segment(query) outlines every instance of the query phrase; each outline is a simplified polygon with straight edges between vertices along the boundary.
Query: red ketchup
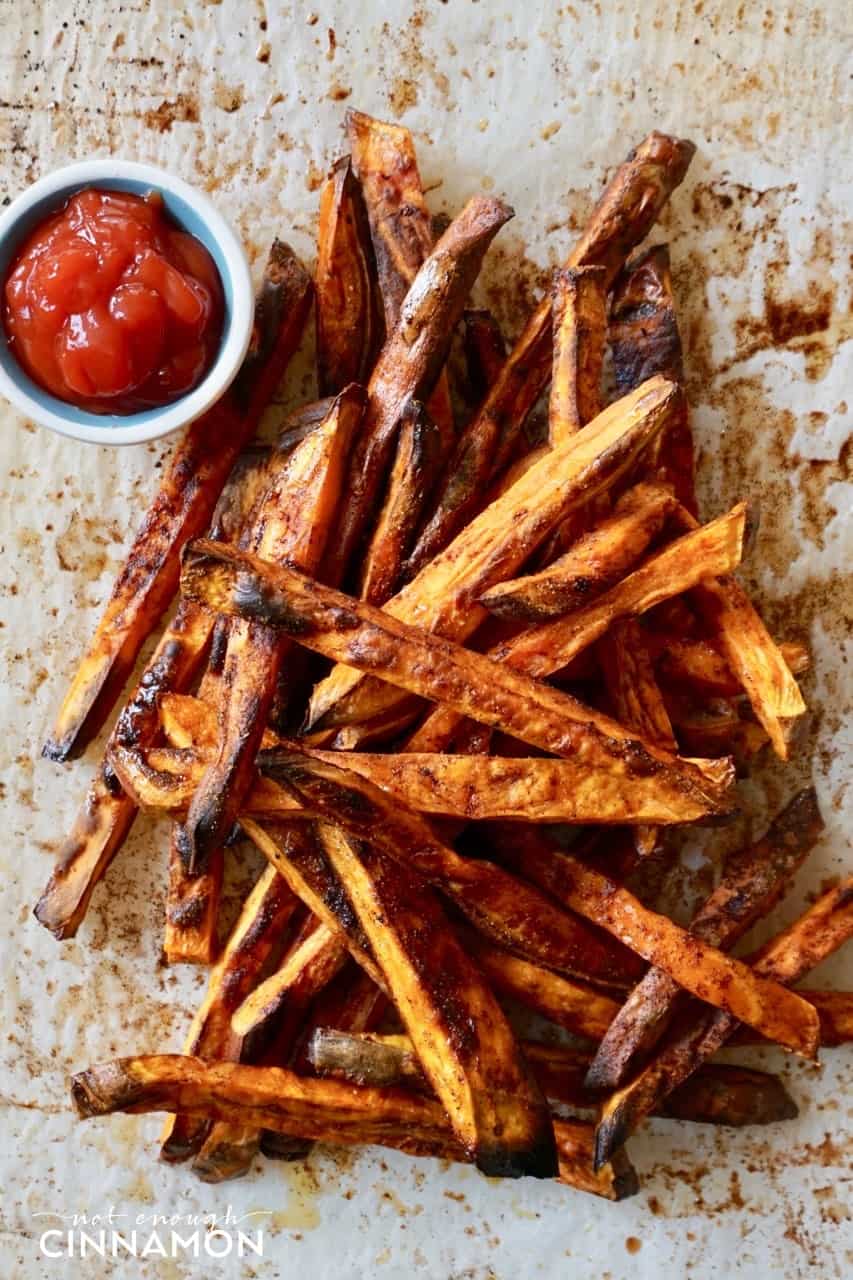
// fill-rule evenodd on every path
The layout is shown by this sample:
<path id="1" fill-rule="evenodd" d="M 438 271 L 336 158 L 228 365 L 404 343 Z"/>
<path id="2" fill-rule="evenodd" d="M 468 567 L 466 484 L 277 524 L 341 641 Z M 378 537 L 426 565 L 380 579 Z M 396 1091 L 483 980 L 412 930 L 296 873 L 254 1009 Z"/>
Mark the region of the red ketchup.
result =
<path id="1" fill-rule="evenodd" d="M 210 254 L 196 238 L 178 228 L 167 216 L 160 196 L 152 193 L 144 198 L 117 191 L 89 189 L 72 196 L 61 210 L 47 218 L 31 235 L 16 256 L 5 282 L 3 319 L 11 350 L 30 377 L 54 396 L 96 413 L 127 414 L 174 401 L 197 385 L 215 360 L 223 324 L 223 298 L 220 278 Z"/>

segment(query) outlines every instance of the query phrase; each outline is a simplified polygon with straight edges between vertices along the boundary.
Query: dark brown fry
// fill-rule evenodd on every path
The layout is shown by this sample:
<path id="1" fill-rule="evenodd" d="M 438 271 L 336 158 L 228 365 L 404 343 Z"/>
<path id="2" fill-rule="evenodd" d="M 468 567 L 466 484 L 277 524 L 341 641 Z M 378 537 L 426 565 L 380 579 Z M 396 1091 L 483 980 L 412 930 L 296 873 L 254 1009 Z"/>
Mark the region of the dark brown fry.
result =
<path id="1" fill-rule="evenodd" d="M 542 392 L 551 373 L 551 299 L 546 297 L 534 312 L 482 406 L 462 435 L 447 465 L 435 509 L 410 559 L 410 573 L 416 572 L 444 547 L 473 514 L 492 480 L 509 461 L 523 423 Z M 569 256 L 567 267 L 604 266 L 608 287 L 621 267 L 629 251 L 647 234 L 670 195 L 682 181 L 695 149 L 691 143 L 653 132 L 629 155 L 608 184 L 584 232 Z"/>
<path id="2" fill-rule="evenodd" d="M 795 994 L 740 961 L 727 956 L 695 933 L 688 933 L 667 917 L 647 908 L 625 888 L 562 849 L 536 828 L 523 828 L 519 831 L 507 824 L 492 824 L 489 830 L 500 861 L 551 894 L 558 901 L 614 935 L 696 997 L 743 1020 L 772 1039 L 807 1057 L 814 1057 L 819 1044 L 819 1021 L 813 1008 Z"/>
<path id="3" fill-rule="evenodd" d="M 335 165 L 321 192 L 319 217 L 317 266 L 315 276 L 316 306 L 316 357 L 320 396 L 336 395 L 351 383 L 366 384 L 377 345 L 378 327 L 374 295 L 374 266 L 367 221 L 359 185 L 353 174 L 349 157 L 343 157 Z"/>
<path id="4" fill-rule="evenodd" d="M 201 1115 L 338 1144 L 380 1143 L 417 1155 L 430 1155 L 465 1161 L 467 1157 L 453 1137 L 441 1104 L 405 1090 L 360 1089 L 340 1082 L 297 1076 L 285 1069 L 224 1063 L 210 1064 L 173 1054 L 147 1057 L 127 1058 L 93 1067 L 71 1078 L 71 1098 L 81 1119 L 124 1111 L 132 1113 L 191 1109 Z M 559 1157 L 559 1181 L 614 1201 L 635 1193 L 638 1185 L 633 1168 L 625 1157 L 594 1175 L 591 1169 L 592 1127 L 578 1122 L 554 1121 L 554 1131 Z"/>
<path id="5" fill-rule="evenodd" d="M 714 946 L 727 949 L 780 900 L 794 874 L 821 835 L 823 824 L 813 788 L 800 792 L 776 818 L 761 840 L 729 858 L 721 881 L 692 921 L 689 932 Z M 652 968 L 630 995 L 604 1037 L 588 1074 L 589 1087 L 601 1090 L 617 1088 L 643 1055 L 647 1055 L 665 1032 L 674 1014 L 680 990 L 678 984 L 660 969 Z"/>
<path id="6" fill-rule="evenodd" d="M 582 428 L 601 411 L 601 383 L 607 318 L 606 311 L 607 272 L 603 266 L 581 266 L 558 269 L 553 277 L 553 365 L 549 412 L 549 436 L 552 447 Z"/>
<path id="7" fill-rule="evenodd" d="M 497 199 L 475 197 L 470 200 L 421 267 L 405 299 L 397 326 L 388 336 L 376 363 L 368 387 L 368 408 L 353 459 L 349 499 L 339 522 L 335 543 L 326 564 L 326 576 L 330 582 L 340 582 L 365 532 L 386 472 L 402 410 L 414 399 L 424 399 L 434 384 L 442 366 L 453 331 L 490 242 L 513 212 Z"/>
<path id="8" fill-rule="evenodd" d="M 693 1006 L 673 1028 L 657 1054 L 629 1083 L 612 1094 L 604 1104 L 596 1133 L 596 1162 L 602 1166 L 637 1127 L 675 1087 L 685 1080 L 729 1039 L 739 1026 L 735 1018 L 719 1010 L 712 1012 Z M 752 957 L 754 972 L 761 977 L 788 984 L 795 982 L 853 936 L 853 876 L 826 893 L 802 916 Z"/>
<path id="9" fill-rule="evenodd" d="M 656 245 L 630 261 L 615 283 L 610 308 L 609 332 L 616 388 L 623 394 L 656 372 L 677 382 L 682 382 L 684 376 L 681 344 L 672 289 L 668 245 Z M 655 444 L 644 461 L 646 474 L 672 486 L 677 500 L 695 516 L 697 512 L 694 471 L 694 448 L 686 401 L 680 417 Z"/>
<path id="10" fill-rule="evenodd" d="M 239 619 L 229 623 L 226 650 L 223 660 L 217 749 L 194 795 L 179 839 L 180 853 L 190 875 L 203 871 L 210 855 L 227 837 L 241 809 L 254 775 L 254 762 L 276 690 L 277 678 L 290 641 L 262 626 Z M 285 561 L 314 574 L 321 563 L 344 490 L 350 447 L 364 411 L 364 392 L 353 384 L 336 397 L 325 420 L 274 469 L 270 487 L 258 509 L 252 529 L 243 541 L 260 555 L 273 562 Z"/>
<path id="11" fill-rule="evenodd" d="M 483 399 L 498 378 L 506 358 L 506 347 L 498 322 L 489 310 L 468 308 L 464 313 L 464 344 L 468 382 L 472 394 L 478 403 Z"/>
<path id="12" fill-rule="evenodd" d="M 136 815 L 136 803 L 124 793 L 109 761 L 109 749 L 120 741 L 141 748 L 155 741 L 159 732 L 158 700 L 163 691 L 187 689 L 201 670 L 215 625 L 210 613 L 198 606 L 182 600 L 147 664 L 110 737 L 82 807 L 58 851 L 56 864 L 34 911 L 37 920 L 60 940 L 73 937 L 84 917 L 95 888 L 126 839 Z M 221 494 L 211 526 L 212 534 L 228 542 L 235 541 L 266 480 L 268 451 L 253 449 L 241 453 Z"/>
<path id="13" fill-rule="evenodd" d="M 286 883 L 272 867 L 264 871 L 243 905 L 242 911 L 217 964 L 212 971 L 204 1001 L 197 1011 L 185 1042 L 185 1052 L 207 1059 L 238 1060 L 243 1042 L 231 1030 L 231 1015 L 258 980 L 280 941 L 282 932 L 298 902 Z M 182 1161 L 199 1150 L 209 1126 L 200 1116 L 177 1113 L 166 1122 L 161 1138 L 161 1158 L 170 1162 Z"/>
<path id="14" fill-rule="evenodd" d="M 508 1023 L 485 981 L 455 937 L 435 897 L 413 869 L 396 862 L 330 824 L 319 825 L 325 850 L 355 909 L 425 1073 L 447 1113 L 457 1139 L 481 1171 L 491 1176 L 552 1178 L 557 1173 L 557 1157 L 549 1111 L 526 1066 Z"/>
<path id="15" fill-rule="evenodd" d="M 310 306 L 312 283 L 289 247 L 276 240 L 271 251 L 255 313 L 255 336 L 238 378 L 220 402 L 186 430 L 124 563 L 88 650 L 80 662 L 42 754 L 59 762 L 77 757 L 102 726 L 129 675 L 146 638 L 151 634 L 177 589 L 181 548 L 209 525 L 217 500 L 238 454 L 253 434 L 299 342 Z"/>

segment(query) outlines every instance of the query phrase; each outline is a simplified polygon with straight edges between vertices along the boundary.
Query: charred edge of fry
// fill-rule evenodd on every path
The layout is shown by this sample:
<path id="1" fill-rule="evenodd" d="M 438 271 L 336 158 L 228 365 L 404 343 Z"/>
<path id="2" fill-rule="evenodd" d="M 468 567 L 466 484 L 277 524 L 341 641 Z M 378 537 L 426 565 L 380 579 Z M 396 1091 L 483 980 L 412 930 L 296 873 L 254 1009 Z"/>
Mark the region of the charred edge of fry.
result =
<path id="1" fill-rule="evenodd" d="M 722 1124 L 731 1127 L 771 1124 L 796 1119 L 800 1110 L 780 1078 L 772 1074 L 730 1064 L 716 1064 L 712 1070 L 699 1071 L 669 1094 L 658 1111 L 670 1118 L 690 1120 L 695 1123 Z"/>
<path id="2" fill-rule="evenodd" d="M 321 193 L 315 290 L 316 352 L 319 391 L 321 395 L 335 394 L 350 382 L 366 383 L 376 344 L 377 318 L 375 314 L 374 283 L 375 267 L 361 189 L 352 171 L 350 157 L 343 157 L 335 165 Z"/>
<path id="3" fill-rule="evenodd" d="M 223 873 L 224 857 L 221 847 L 212 854 L 207 870 L 203 874 L 193 877 L 187 876 L 175 842 L 174 831 L 170 847 L 169 876 L 163 949 L 164 957 L 169 964 L 184 963 L 208 965 L 214 961 L 216 950 L 218 912 Z"/>
<path id="4" fill-rule="evenodd" d="M 500 375 L 506 356 L 505 342 L 497 321 L 491 312 L 485 309 L 468 308 L 464 313 L 464 344 L 468 377 L 472 393 L 478 401 L 484 397 Z"/>
<path id="5" fill-rule="evenodd" d="M 192 1171 L 204 1183 L 215 1184 L 245 1176 L 250 1172 L 252 1160 L 260 1149 L 259 1132 L 252 1127 L 237 1133 L 231 1124 L 214 1123 L 200 1150 L 193 1160 Z"/>

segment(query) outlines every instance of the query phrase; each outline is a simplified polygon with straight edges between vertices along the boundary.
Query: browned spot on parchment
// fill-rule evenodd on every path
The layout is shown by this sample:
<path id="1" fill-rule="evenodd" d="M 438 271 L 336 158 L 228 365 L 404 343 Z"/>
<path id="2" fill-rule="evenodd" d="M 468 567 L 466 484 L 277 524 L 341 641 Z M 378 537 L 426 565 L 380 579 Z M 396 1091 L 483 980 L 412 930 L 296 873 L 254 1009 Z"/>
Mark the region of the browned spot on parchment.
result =
<path id="1" fill-rule="evenodd" d="M 99 578 L 106 569 L 115 563 L 123 537 L 122 532 L 116 521 L 105 523 L 83 515 L 79 512 L 73 512 L 65 530 L 56 537 L 55 549 L 60 569 L 79 575 L 80 582 L 91 582 Z"/>
<path id="2" fill-rule="evenodd" d="M 146 112 L 143 118 L 146 125 L 162 133 L 170 131 L 174 123 L 197 123 L 199 119 L 199 107 L 195 95 L 179 93 L 173 100 L 163 100 L 158 107 Z"/>

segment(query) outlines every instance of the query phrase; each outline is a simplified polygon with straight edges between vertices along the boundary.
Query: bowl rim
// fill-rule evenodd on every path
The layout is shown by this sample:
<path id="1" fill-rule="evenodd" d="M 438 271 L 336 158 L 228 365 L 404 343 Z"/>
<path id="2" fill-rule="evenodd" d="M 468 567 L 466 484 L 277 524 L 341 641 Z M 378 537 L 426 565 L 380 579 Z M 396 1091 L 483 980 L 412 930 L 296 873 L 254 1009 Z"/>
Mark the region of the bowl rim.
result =
<path id="1" fill-rule="evenodd" d="M 104 158 L 71 163 L 52 171 L 23 190 L 0 215 L 0 242 L 12 235 L 17 224 L 32 208 L 52 196 L 62 196 L 93 183 L 108 184 L 110 180 L 139 182 L 173 195 L 191 207 L 219 245 L 228 275 L 231 293 L 231 311 L 224 337 L 214 363 L 197 387 L 173 403 L 147 411 L 145 423 L 133 423 L 133 415 L 104 415 L 103 426 L 74 420 L 75 406 L 68 404 L 66 414 L 59 399 L 50 397 L 55 408 L 45 406 L 28 391 L 31 380 L 22 368 L 20 381 L 0 364 L 0 393 L 30 420 L 63 436 L 100 445 L 128 445 L 148 442 L 165 436 L 198 419 L 220 399 L 240 369 L 251 339 L 254 310 L 253 288 L 248 258 L 239 237 L 211 200 L 184 180 L 155 165 L 116 158 Z M 0 342 L 6 343 L 5 331 L 0 323 Z"/>

